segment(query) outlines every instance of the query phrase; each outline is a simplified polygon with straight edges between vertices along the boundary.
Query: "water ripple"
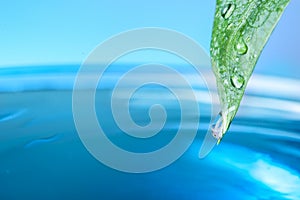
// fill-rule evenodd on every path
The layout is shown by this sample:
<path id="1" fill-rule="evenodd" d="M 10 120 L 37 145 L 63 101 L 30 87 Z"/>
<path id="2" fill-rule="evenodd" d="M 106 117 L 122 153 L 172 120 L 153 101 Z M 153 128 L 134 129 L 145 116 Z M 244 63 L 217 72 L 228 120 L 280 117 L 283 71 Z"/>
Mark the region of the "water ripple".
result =
<path id="1" fill-rule="evenodd" d="M 16 120 L 15 119 L 22 116 L 27 110 L 28 109 L 20 109 L 20 110 L 13 112 L 2 114 L 0 114 L 0 122 L 4 122 L 12 120 Z"/>
<path id="2" fill-rule="evenodd" d="M 25 149 L 33 147 L 38 145 L 42 145 L 46 143 L 50 143 L 58 140 L 62 137 L 61 136 L 57 134 L 55 135 L 43 138 L 35 139 L 31 141 L 26 144 L 25 145 L 24 147 Z"/>

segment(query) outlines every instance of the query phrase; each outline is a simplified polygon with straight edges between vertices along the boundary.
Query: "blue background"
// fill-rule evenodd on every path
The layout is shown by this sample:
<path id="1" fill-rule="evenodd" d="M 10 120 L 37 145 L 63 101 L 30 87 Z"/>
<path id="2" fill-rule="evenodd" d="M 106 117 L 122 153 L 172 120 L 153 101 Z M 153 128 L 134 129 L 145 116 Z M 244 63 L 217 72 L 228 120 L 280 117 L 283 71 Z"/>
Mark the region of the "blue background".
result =
<path id="1" fill-rule="evenodd" d="M 111 36 L 127 30 L 143 27 L 159 27 L 173 29 L 193 38 L 209 52 L 209 47 L 212 29 L 215 1 L 208 0 L 204 1 L 191 0 L 187 1 L 163 1 L 157 0 L 147 1 L 129 0 L 125 1 L 103 0 L 72 1 L 68 0 L 62 1 L 57 0 L 45 1 L 31 0 L 27 1 L 0 1 L 0 67 L 30 65 L 57 64 L 76 64 L 81 63 L 96 46 Z M 280 70 L 280 75 L 291 74 L 300 78 L 299 71 L 300 62 L 298 58 L 300 50 L 300 30 L 298 25 L 300 20 L 299 10 L 300 2 L 296 0 L 292 0 L 265 49 L 257 66 L 257 71 L 271 71 L 276 74 Z M 144 59 L 141 57 L 127 58 L 129 62 Z M 173 61 L 171 57 L 155 58 L 168 60 Z"/>
<path id="2" fill-rule="evenodd" d="M 261 86 L 248 91 L 245 105 L 240 107 L 239 114 L 232 125 L 230 131 L 219 146 L 204 161 L 198 158 L 201 137 L 206 132 L 210 118 L 203 113 L 205 126 L 200 128 L 198 137 L 190 148 L 180 159 L 164 169 L 148 174 L 127 174 L 109 168 L 95 160 L 84 147 L 78 137 L 72 116 L 72 89 L 75 75 L 80 64 L 98 44 L 118 33 L 132 29 L 144 27 L 160 27 L 176 30 L 196 40 L 209 54 L 209 48 L 213 22 L 215 2 L 210 0 L 168 1 L 157 0 L 147 1 L 130 0 L 122 1 L 107 0 L 97 1 L 61 1 L 57 0 L 41 1 L 6 1 L 2 0 L 0 4 L 0 192 L 0 199 L 121 199 L 128 197 L 139 199 L 190 199 L 203 198 L 220 199 L 224 198 L 237 199 L 294 199 L 299 198 L 300 168 L 299 164 L 300 122 L 299 88 L 300 68 L 300 42 L 299 15 L 300 1 L 292 0 L 260 58 L 254 73 L 268 75 L 260 77 Z M 126 57 L 121 61 L 131 63 L 163 62 L 176 63 L 180 59 L 164 54 L 142 53 Z M 177 122 L 180 118 L 172 100 L 166 103 L 170 108 L 171 122 Z M 142 109 L 135 110 L 141 121 L 145 123 L 145 104 L 141 104 Z M 154 91 L 151 102 L 162 97 Z M 177 126 L 170 126 L 165 133 L 177 130 Z M 269 76 L 274 79 L 261 80 Z"/>

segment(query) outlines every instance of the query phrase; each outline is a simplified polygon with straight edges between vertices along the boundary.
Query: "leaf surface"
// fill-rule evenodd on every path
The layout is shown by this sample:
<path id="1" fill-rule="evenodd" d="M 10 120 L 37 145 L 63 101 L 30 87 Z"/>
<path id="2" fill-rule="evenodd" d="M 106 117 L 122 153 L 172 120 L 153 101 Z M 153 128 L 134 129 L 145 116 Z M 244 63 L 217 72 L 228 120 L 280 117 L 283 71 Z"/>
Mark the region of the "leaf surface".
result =
<path id="1" fill-rule="evenodd" d="M 251 76 L 258 59 L 264 47 L 290 0 L 217 0 L 211 44 L 210 50 L 213 70 L 217 80 L 218 91 L 222 109 L 221 113 L 223 122 L 221 134 L 218 139 L 221 139 L 228 129 L 238 110 L 242 98 L 248 82 Z"/>

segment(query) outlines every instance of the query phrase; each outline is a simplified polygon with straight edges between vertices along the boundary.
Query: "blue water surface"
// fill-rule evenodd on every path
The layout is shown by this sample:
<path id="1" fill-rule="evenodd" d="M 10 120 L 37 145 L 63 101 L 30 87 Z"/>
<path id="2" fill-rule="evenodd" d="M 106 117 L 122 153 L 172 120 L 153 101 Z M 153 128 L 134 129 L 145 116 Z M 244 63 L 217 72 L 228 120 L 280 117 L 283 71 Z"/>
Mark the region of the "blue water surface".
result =
<path id="1" fill-rule="evenodd" d="M 200 81 L 192 83 L 196 95 L 200 95 L 199 104 L 201 111 L 200 124 L 196 139 L 187 151 L 175 162 L 166 168 L 153 172 L 141 174 L 124 173 L 110 168 L 97 161 L 85 148 L 80 140 L 74 125 L 72 110 L 72 89 L 79 65 L 59 65 L 55 66 L 38 66 L 0 69 L 0 199 L 141 199 L 300 199 L 300 104 L 299 79 L 256 73 L 251 80 L 239 111 L 228 132 L 220 144 L 204 160 L 198 157 L 199 149 L 209 126 L 211 116 L 209 103 L 201 98 L 201 94 L 207 90 Z M 113 87 L 120 74 L 113 70 L 107 73 L 107 79 L 97 88 L 102 93 L 95 96 L 99 121 L 103 123 L 108 137 L 116 144 L 130 151 L 145 152 L 161 148 L 175 136 L 180 120 L 180 110 L 176 98 L 165 88 L 155 85 L 144 86 L 132 98 L 130 111 L 136 123 L 142 125 L 149 123 L 148 108 L 152 105 L 158 103 L 164 106 L 168 115 L 165 126 L 152 142 L 143 142 L 127 136 L 116 126 L 108 106 Z M 184 129 L 190 130 L 189 124 L 185 124 Z M 186 73 L 187 77 L 192 78 L 193 74 Z M 195 113 L 191 112 L 189 116 L 193 117 Z M 116 67 L 127 67 L 121 65 Z"/>

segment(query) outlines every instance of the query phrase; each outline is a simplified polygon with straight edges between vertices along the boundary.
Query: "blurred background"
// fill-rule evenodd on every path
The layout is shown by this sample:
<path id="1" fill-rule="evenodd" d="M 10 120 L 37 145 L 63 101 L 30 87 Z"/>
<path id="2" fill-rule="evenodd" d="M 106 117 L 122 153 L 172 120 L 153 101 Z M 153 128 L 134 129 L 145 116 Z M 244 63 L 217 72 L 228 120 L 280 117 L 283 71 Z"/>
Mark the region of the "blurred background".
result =
<path id="1" fill-rule="evenodd" d="M 107 0 L 65 1 L 52 0 L 38 1 L 33 0 L 23 1 L 14 0 L 0 2 L 0 199 L 103 199 L 216 199 L 300 199 L 300 175 L 300 86 L 300 41 L 299 14 L 300 2 L 296 0 L 291 1 L 265 48 L 260 58 L 248 87 L 240 109 L 228 133 L 219 146 L 204 161 L 198 158 L 199 147 L 210 122 L 209 105 L 205 102 L 199 102 L 202 112 L 202 124 L 199 128 L 197 137 L 194 143 L 182 157 L 171 165 L 161 170 L 144 174 L 130 174 L 117 171 L 105 166 L 92 157 L 79 140 L 72 117 L 72 89 L 76 72 L 92 50 L 103 41 L 121 32 L 142 27 L 158 27 L 172 29 L 188 36 L 200 44 L 208 54 L 212 29 L 215 5 L 215 1 L 178 1 L 161 1 L 157 0 L 147 1 L 128 0 L 124 1 Z M 150 121 L 145 114 L 150 105 L 158 101 L 165 106 L 171 117 L 162 133 L 167 133 L 153 146 L 158 148 L 175 135 L 180 119 L 178 105 L 173 96 L 168 96 L 166 102 L 163 95 L 167 92 L 163 89 L 150 86 L 134 97 L 132 112 L 136 121 L 141 124 L 146 124 Z M 131 67 L 131 63 L 167 63 L 179 66 L 184 62 L 172 55 L 144 51 L 123 57 L 110 73 L 122 72 L 122 64 Z M 120 132 L 112 122 L 111 115 L 106 115 L 105 128 L 113 133 L 110 137 L 116 143 L 134 148 L 127 138 L 119 137 Z M 198 94 L 205 90 L 201 84 L 194 81 L 193 86 Z M 98 101 L 104 107 L 109 105 L 106 97 L 97 95 Z M 111 82 L 106 82 L 102 89 L 110 96 Z M 144 150 L 153 147 L 137 145 Z"/>
<path id="2" fill-rule="evenodd" d="M 195 40 L 205 48 L 209 53 L 209 49 L 214 13 L 215 1 L 192 1 L 185 2 L 177 0 L 173 1 L 139 1 L 135 0 L 123 1 L 110 1 L 106 0 L 96 1 L 91 0 L 83 1 L 61 1 L 55 0 L 42 2 L 30 0 L 31 1 L 5 1 L 1 2 L 0 13 L 0 31 L 1 36 L 0 41 L 1 46 L 0 51 L 0 67 L 49 64 L 81 63 L 94 48 L 100 43 L 118 33 L 132 29 L 143 27 L 159 27 L 173 29 L 187 35 Z M 279 23 L 275 31 L 265 49 L 257 66 L 257 70 L 271 71 L 280 75 L 283 75 L 281 71 L 287 71 L 286 73 L 293 74 L 299 77 L 299 68 L 290 66 L 299 66 L 300 62 L 298 58 L 300 47 L 299 29 L 296 25 L 300 17 L 297 13 L 300 3 L 295 0 L 291 0 L 291 2 Z M 133 61 L 132 59 L 128 58 L 128 62 Z M 280 66 L 284 63 L 284 67 Z"/>

